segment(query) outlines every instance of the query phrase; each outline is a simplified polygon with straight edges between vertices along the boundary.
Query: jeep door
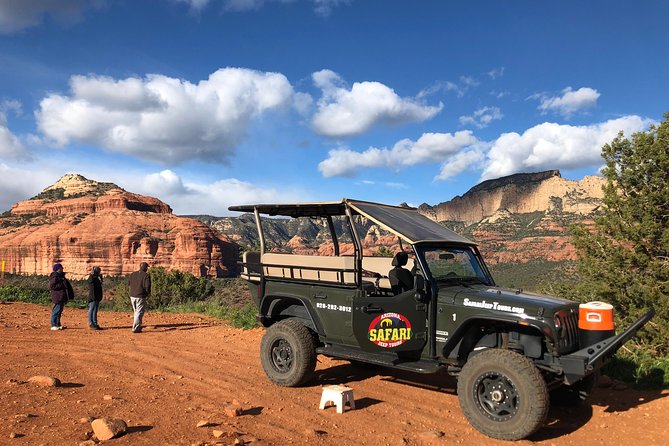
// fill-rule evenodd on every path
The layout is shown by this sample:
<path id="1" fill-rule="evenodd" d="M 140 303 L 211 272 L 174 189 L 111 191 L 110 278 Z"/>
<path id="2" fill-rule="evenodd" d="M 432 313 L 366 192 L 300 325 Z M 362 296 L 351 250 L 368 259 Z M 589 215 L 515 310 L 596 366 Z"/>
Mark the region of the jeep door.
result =
<path id="1" fill-rule="evenodd" d="M 427 337 L 426 325 L 427 311 L 427 305 L 416 301 L 414 289 L 395 296 L 357 296 L 353 298 L 352 321 L 354 334 L 362 350 L 377 352 L 402 352 L 422 350 L 426 343 Z"/>

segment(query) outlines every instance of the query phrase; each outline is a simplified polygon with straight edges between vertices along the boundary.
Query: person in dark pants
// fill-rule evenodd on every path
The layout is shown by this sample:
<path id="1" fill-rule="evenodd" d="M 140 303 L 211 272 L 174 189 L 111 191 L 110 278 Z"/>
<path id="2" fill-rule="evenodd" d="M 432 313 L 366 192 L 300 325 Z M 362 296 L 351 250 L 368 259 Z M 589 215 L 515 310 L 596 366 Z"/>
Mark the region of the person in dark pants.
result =
<path id="1" fill-rule="evenodd" d="M 151 291 L 151 281 L 150 276 L 148 273 L 148 264 L 145 262 L 141 262 L 139 270 L 131 274 L 128 280 L 130 297 L 134 313 L 133 325 L 132 329 L 133 333 L 140 333 L 142 330 L 142 320 L 146 306 L 146 300 Z"/>
<path id="2" fill-rule="evenodd" d="M 89 293 L 88 296 L 88 305 L 89 309 L 88 314 L 88 320 L 90 329 L 95 330 L 101 330 L 101 328 L 98 324 L 97 319 L 97 315 L 100 302 L 103 296 L 103 291 L 102 286 L 103 280 L 100 267 L 95 266 L 88 278 Z"/>
<path id="3" fill-rule="evenodd" d="M 65 277 L 62 265 L 59 263 L 53 264 L 53 271 L 49 278 L 50 290 L 51 298 L 53 305 L 51 317 L 51 330 L 63 330 L 65 327 L 61 325 L 61 317 L 64 307 L 68 301 L 74 297 L 73 289 L 70 283 Z"/>

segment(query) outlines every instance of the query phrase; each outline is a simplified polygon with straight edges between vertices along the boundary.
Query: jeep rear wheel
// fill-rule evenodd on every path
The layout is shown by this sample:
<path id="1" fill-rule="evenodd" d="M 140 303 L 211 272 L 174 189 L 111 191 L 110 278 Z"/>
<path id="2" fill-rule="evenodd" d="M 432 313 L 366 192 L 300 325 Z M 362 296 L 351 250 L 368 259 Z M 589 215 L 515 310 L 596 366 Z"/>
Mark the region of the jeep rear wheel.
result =
<path id="1" fill-rule="evenodd" d="M 549 401 L 546 384 L 541 374 L 528 358 L 512 351 L 497 349 L 487 349 L 471 357 L 460 372 L 457 387 L 460 404 L 464 414 L 473 427 L 491 437 L 506 440 L 517 440 L 525 438 L 541 428 L 548 413 Z"/>
<path id="2" fill-rule="evenodd" d="M 287 387 L 299 386 L 308 380 L 315 369 L 316 362 L 315 341 L 309 329 L 295 320 L 287 319 L 274 324 L 268 327 L 262 339 L 260 349 L 261 363 L 268 378 L 276 384 Z"/>

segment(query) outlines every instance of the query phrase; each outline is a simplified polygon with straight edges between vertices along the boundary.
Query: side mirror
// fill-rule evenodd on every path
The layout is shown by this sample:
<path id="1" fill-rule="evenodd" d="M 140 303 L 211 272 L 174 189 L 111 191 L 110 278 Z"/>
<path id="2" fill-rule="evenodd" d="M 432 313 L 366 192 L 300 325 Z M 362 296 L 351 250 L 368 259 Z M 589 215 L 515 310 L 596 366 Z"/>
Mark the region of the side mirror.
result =
<path id="1" fill-rule="evenodd" d="M 425 280 L 423 276 L 418 274 L 414 277 L 414 289 L 418 291 L 424 291 L 425 287 Z"/>
<path id="2" fill-rule="evenodd" d="M 427 295 L 425 291 L 425 278 L 421 275 L 416 275 L 414 279 L 415 301 L 419 303 L 423 303 L 427 302 Z"/>

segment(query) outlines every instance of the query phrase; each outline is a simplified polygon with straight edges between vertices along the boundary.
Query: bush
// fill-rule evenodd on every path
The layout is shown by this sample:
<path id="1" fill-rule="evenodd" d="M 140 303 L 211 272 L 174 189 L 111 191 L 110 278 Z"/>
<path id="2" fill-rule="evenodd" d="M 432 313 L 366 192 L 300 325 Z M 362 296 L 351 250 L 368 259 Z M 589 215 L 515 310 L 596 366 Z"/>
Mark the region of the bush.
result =
<path id="1" fill-rule="evenodd" d="M 609 376 L 632 384 L 637 387 L 646 388 L 669 388 L 669 358 L 658 358 L 648 354 L 645 350 L 636 346 L 631 346 L 631 348 L 625 348 L 619 351 L 613 359 L 603 368 L 603 372 Z"/>
<path id="2" fill-rule="evenodd" d="M 0 288 L 0 301 L 17 302 L 25 302 L 45 305 L 51 303 L 50 294 L 48 290 L 44 290 L 29 288 L 24 288 L 14 285 L 5 285 Z"/>
<path id="3" fill-rule="evenodd" d="M 0 289 L 0 300 L 15 302 L 25 302 L 46 305 L 51 305 L 49 282 L 49 277 L 44 275 L 35 275 L 27 276 L 12 274 L 5 274 L 4 280 L 4 284 Z M 68 306 L 78 307 L 87 306 L 87 300 L 88 286 L 85 280 L 70 281 L 74 291 L 75 297 L 68 302 Z"/>
<path id="4" fill-rule="evenodd" d="M 194 302 L 205 300 L 213 294 L 214 289 L 210 282 L 204 277 L 196 277 L 192 274 L 174 270 L 169 271 L 162 267 L 150 268 L 149 273 L 151 277 L 151 294 L 147 302 L 150 309 L 157 309 Z"/>

